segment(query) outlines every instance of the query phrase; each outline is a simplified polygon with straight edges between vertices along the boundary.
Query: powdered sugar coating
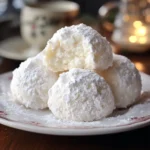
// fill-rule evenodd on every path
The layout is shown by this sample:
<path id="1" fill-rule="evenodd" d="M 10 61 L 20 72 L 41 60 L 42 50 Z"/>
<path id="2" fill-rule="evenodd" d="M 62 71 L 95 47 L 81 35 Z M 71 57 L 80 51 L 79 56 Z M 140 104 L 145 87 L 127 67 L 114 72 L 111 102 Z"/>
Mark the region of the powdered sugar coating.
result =
<path id="1" fill-rule="evenodd" d="M 46 47 L 44 50 L 44 61 L 45 65 L 51 69 L 52 71 L 56 72 L 68 70 L 73 68 L 94 69 L 104 70 L 108 68 L 108 67 L 112 65 L 112 59 L 113 61 L 112 54 L 112 50 L 110 45 L 108 41 L 103 37 L 95 30 L 90 27 L 83 24 L 78 24 L 80 25 L 74 25 L 69 27 L 65 27 L 58 30 L 48 42 Z"/>
<path id="2" fill-rule="evenodd" d="M 42 63 L 42 57 L 40 53 L 38 56 L 31 58 L 28 59 L 19 66 L 19 68 L 15 69 L 13 72 L 13 78 L 11 84 L 11 90 L 13 97 L 12 101 L 13 100 L 23 105 L 28 108 L 37 109 L 43 109 L 47 107 L 48 95 L 48 91 L 51 86 L 55 83 L 58 78 L 58 76 L 57 74 L 52 72 L 49 70 L 45 69 L 44 65 Z"/>
<path id="3" fill-rule="evenodd" d="M 98 120 L 111 114 L 115 107 L 114 104 L 114 98 L 112 94 L 112 92 L 109 86 L 105 81 L 104 79 L 94 72 L 87 70 L 83 69 L 79 69 L 75 68 L 77 69 L 72 69 L 68 72 L 64 73 L 62 73 L 56 82 L 53 86 L 49 91 L 49 96 L 48 105 L 53 114 L 58 118 L 66 120 L 79 121 L 93 121 Z"/>
<path id="4" fill-rule="evenodd" d="M 142 87 L 141 83 L 141 79 L 140 75 L 138 71 L 135 67 L 133 63 L 127 58 L 123 56 L 114 54 L 113 61 L 113 66 L 106 70 L 100 73 L 105 79 L 110 86 L 114 95 L 115 99 L 116 107 L 119 108 L 125 108 L 134 103 L 137 102 L 140 96 L 141 92 L 141 87 Z"/>

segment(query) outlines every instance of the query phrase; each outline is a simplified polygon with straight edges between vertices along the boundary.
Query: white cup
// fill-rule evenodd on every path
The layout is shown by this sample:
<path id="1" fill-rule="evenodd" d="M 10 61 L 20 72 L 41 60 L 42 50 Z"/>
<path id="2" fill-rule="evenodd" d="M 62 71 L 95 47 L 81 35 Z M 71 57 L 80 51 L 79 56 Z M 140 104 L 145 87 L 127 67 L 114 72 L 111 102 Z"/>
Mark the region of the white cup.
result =
<path id="1" fill-rule="evenodd" d="M 55 1 L 47 3 L 34 5 L 27 5 L 22 9 L 21 16 L 21 34 L 23 38 L 31 47 L 35 47 L 36 49 L 41 50 L 46 44 L 47 40 L 51 38 L 54 33 L 60 28 L 66 25 L 71 25 L 73 20 L 76 18 L 79 13 L 79 6 L 77 3 L 68 1 Z"/>

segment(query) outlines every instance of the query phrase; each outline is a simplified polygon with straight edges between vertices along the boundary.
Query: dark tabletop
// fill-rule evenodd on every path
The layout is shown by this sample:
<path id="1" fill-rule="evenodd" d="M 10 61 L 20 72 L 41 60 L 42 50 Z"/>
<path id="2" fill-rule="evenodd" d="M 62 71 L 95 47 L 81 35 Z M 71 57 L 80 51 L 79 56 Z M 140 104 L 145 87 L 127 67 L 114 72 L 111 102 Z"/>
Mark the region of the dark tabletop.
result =
<path id="1" fill-rule="evenodd" d="M 149 143 L 150 135 L 150 127 L 147 127 L 133 131 L 128 132 L 124 133 L 109 135 L 93 136 L 79 137 L 58 136 L 46 135 L 42 135 L 18 130 L 6 127 L 2 125 L 0 125 L 0 149 L 3 150 L 110 150 L 114 149 L 123 150 L 149 150 L 150 148 L 150 141 Z"/>

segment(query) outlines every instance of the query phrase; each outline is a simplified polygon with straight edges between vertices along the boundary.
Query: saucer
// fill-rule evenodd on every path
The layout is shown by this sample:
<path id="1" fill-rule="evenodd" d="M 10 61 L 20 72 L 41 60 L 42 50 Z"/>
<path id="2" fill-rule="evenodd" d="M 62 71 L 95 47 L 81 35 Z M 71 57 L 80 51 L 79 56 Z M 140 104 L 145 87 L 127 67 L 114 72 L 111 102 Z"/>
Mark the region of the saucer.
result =
<path id="1" fill-rule="evenodd" d="M 18 60 L 24 60 L 30 57 L 35 56 L 38 52 L 39 54 L 39 50 L 38 50 L 35 48 L 29 47 L 29 45 L 19 36 L 15 36 L 17 37 L 12 37 L 7 39 L 0 42 L 0 56 L 11 59 Z"/>

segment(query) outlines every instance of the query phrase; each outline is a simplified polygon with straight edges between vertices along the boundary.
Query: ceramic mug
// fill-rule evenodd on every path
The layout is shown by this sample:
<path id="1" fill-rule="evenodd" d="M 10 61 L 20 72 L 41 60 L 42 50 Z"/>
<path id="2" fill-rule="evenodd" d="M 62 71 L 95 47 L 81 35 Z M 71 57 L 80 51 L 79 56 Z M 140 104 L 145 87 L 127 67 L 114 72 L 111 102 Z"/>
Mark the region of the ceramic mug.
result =
<path id="1" fill-rule="evenodd" d="M 35 47 L 40 50 L 46 45 L 47 40 L 51 38 L 54 33 L 60 28 L 66 25 L 71 25 L 73 21 L 77 16 L 79 12 L 79 6 L 77 3 L 68 1 L 54 1 L 52 2 L 47 3 L 32 5 L 25 5 L 21 13 L 21 34 L 23 38 L 31 47 Z"/>

